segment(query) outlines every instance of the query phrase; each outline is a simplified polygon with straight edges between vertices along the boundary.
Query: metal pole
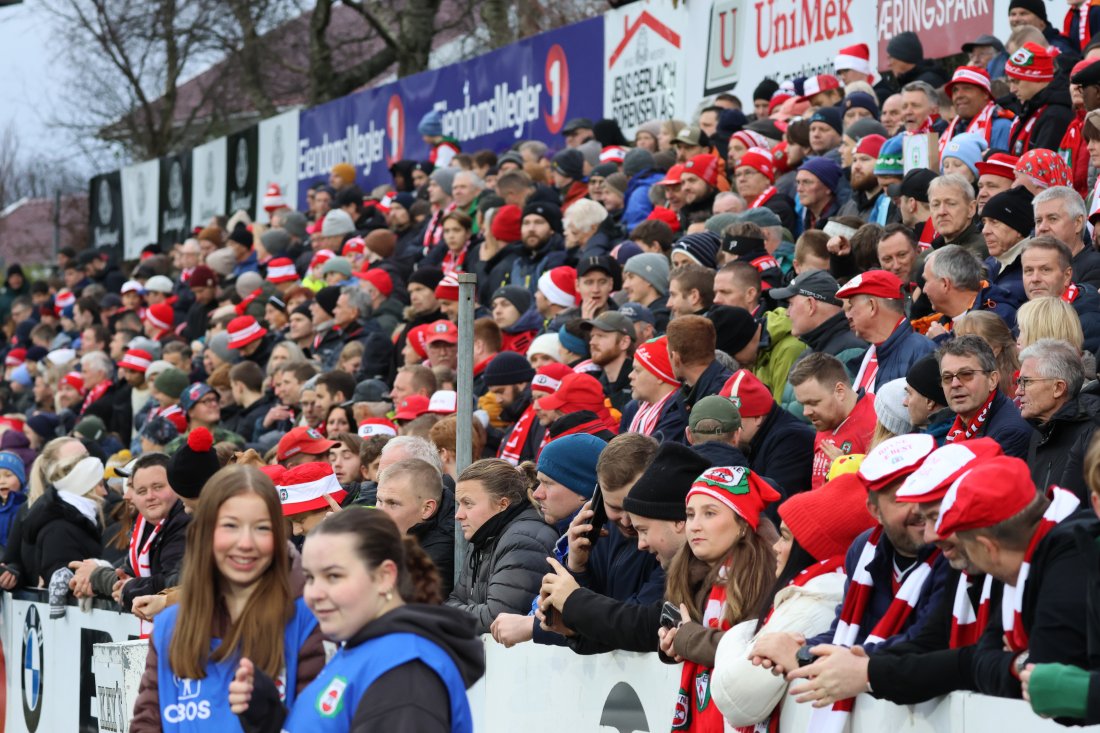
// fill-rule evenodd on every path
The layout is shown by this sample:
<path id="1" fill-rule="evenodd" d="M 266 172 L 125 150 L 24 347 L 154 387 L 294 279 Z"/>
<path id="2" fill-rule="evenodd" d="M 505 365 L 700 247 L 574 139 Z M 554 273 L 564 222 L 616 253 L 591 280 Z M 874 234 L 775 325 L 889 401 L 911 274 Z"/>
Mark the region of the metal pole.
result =
<path id="1" fill-rule="evenodd" d="M 472 425 L 474 404 L 473 379 L 474 316 L 475 312 L 476 274 L 463 273 L 457 276 L 459 284 L 458 341 L 457 405 L 456 462 L 456 473 L 460 474 L 472 461 Z M 456 522 L 455 529 L 455 553 L 454 574 L 456 583 L 464 561 L 467 544 Z"/>

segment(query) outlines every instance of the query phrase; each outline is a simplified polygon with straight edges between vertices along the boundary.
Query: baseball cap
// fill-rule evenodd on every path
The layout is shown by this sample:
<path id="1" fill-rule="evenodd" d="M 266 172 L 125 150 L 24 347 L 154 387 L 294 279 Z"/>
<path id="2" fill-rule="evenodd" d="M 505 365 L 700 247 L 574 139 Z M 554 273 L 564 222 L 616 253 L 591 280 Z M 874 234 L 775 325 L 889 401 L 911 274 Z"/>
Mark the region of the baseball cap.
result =
<path id="1" fill-rule="evenodd" d="M 895 274 L 882 270 L 870 270 L 863 273 L 858 274 L 837 291 L 837 297 L 846 299 L 856 295 L 862 294 L 889 299 L 901 299 L 903 286 Z"/>
<path id="2" fill-rule="evenodd" d="M 635 323 L 641 321 L 652 325 L 656 325 L 656 319 L 650 308 L 635 302 L 627 302 L 620 306 L 617 312 L 626 317 Z"/>
<path id="3" fill-rule="evenodd" d="M 608 332 L 618 332 L 633 338 L 635 334 L 632 320 L 625 315 L 616 311 L 608 311 L 593 319 L 585 320 L 584 324 L 601 331 Z"/>
<path id="4" fill-rule="evenodd" d="M 702 420 L 714 420 L 720 422 L 720 428 L 713 433 L 730 433 L 740 428 L 742 423 L 739 408 L 731 398 L 717 395 L 708 395 L 694 405 L 689 416 L 689 427 L 693 432 L 698 432 L 697 427 Z"/>
<path id="5" fill-rule="evenodd" d="M 411 420 L 416 418 L 428 411 L 430 406 L 430 401 L 428 397 L 420 394 L 415 394 L 407 397 L 402 400 L 396 405 L 396 409 L 394 417 L 399 420 Z"/>
<path id="6" fill-rule="evenodd" d="M 337 441 L 326 439 L 317 429 L 310 427 L 298 427 L 292 429 L 279 440 L 276 454 L 277 460 L 282 461 L 300 453 L 311 455 L 321 455 L 326 453 L 329 449 L 338 444 Z"/>
<path id="7" fill-rule="evenodd" d="M 389 400 L 389 389 L 384 381 L 377 379 L 367 379 L 357 384 L 354 390 L 352 398 L 352 403 L 361 402 L 380 402 Z"/>
<path id="8" fill-rule="evenodd" d="M 458 340 L 458 333 L 457 326 L 452 322 L 446 319 L 442 319 L 429 324 L 424 334 L 424 343 L 429 344 L 433 342 L 442 341 L 451 344 L 457 344 Z"/>
<path id="9" fill-rule="evenodd" d="M 841 305 L 841 301 L 836 297 L 840 286 L 837 282 L 828 272 L 821 270 L 812 270 L 798 275 L 788 286 L 769 290 L 769 295 L 776 300 L 786 300 L 795 295 L 803 295 L 833 305 Z"/>

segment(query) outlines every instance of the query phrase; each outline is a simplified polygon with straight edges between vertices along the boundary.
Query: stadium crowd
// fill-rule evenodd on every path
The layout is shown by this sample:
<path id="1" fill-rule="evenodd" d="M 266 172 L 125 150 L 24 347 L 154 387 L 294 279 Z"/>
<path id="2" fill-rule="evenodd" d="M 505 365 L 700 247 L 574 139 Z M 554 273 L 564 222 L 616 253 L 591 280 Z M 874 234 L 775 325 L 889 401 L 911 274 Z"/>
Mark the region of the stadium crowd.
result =
<path id="1" fill-rule="evenodd" d="M 433 111 L 418 123 L 431 159 L 393 164 L 392 184 L 363 192 L 352 164 L 337 164 L 300 213 L 271 185 L 255 222 L 242 211 L 213 219 L 168 251 L 150 244 L 137 262 L 118 263 L 109 251 L 61 252 L 58 276 L 31 282 L 17 263 L 8 268 L 0 309 L 8 334 L 0 395 L 0 587 L 47 587 L 53 614 L 74 613 L 67 598 L 109 597 L 144 620 L 151 651 L 130 730 L 190 729 L 216 722 L 251 730 L 300 730 L 336 718 L 341 730 L 470 730 L 464 692 L 484 671 L 478 633 L 504 644 L 553 644 L 587 655 L 621 648 L 683 664 L 673 730 L 777 730 L 784 694 L 816 707 L 811 730 L 840 730 L 861 692 L 904 705 L 962 690 L 1028 700 L 1036 713 L 1066 724 L 1100 723 L 1096 646 L 1100 641 L 1100 445 L 1093 440 L 1100 418 L 1100 260 L 1093 225 L 1100 210 L 1100 6 L 1073 0 L 1060 33 L 1040 0 L 1011 0 L 1009 39 L 982 36 L 965 45 L 962 66 L 928 60 L 912 32 L 889 39 L 886 76 L 876 79 L 866 44 L 843 49 L 832 74 L 761 84 L 748 95 L 718 94 L 690 121 L 650 120 L 628 140 L 613 119 L 568 121 L 556 150 L 532 139 L 504 151 L 463 151 Z M 476 274 L 473 395 L 457 392 L 459 273 Z M 472 407 L 473 455 L 458 455 L 458 409 Z M 321 637 L 344 643 L 327 664 Z M 468 544 L 456 569 L 455 528 Z"/>

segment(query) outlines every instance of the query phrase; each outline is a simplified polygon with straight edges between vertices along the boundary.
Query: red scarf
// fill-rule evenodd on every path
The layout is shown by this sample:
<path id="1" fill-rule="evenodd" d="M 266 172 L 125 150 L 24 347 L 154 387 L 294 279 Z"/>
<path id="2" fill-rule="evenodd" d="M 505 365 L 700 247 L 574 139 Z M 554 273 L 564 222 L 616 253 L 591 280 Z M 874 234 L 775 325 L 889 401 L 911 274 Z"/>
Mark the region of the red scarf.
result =
<path id="1" fill-rule="evenodd" d="M 672 731 L 694 731 L 698 733 L 709 733 L 723 730 L 725 724 L 723 716 L 713 701 L 710 692 L 712 669 L 690 660 L 684 660 L 672 727 Z M 708 596 L 703 616 L 702 625 L 707 628 L 727 630 L 732 626 L 724 617 L 723 611 L 726 599 L 726 583 L 728 575 L 728 566 L 723 566 L 719 571 L 718 577 Z"/>
<path id="2" fill-rule="evenodd" d="M 815 578 L 831 573 L 844 573 L 844 555 L 838 555 L 818 562 L 804 569 L 789 582 L 787 587 L 802 587 Z M 752 726 L 742 726 L 735 729 L 740 733 L 779 733 L 779 721 L 782 708 L 782 702 L 775 707 L 767 720 Z M 768 623 L 775 610 L 774 605 L 765 617 L 764 626 Z"/>
<path id="3" fill-rule="evenodd" d="M 1010 142 L 1010 151 L 1013 155 L 1020 156 L 1031 149 L 1030 142 L 1031 133 L 1036 122 L 1046 109 L 1048 105 L 1043 105 L 1030 115 L 1026 123 L 1021 124 L 1023 117 L 1017 117 L 1013 122 L 1009 132 Z"/>
<path id="4" fill-rule="evenodd" d="M 469 239 L 457 255 L 448 248 L 441 266 L 444 276 L 457 274 L 465 271 L 464 267 L 464 263 L 470 247 Z"/>
<path id="5" fill-rule="evenodd" d="M 770 255 L 763 255 L 750 261 L 751 264 L 762 274 L 771 269 L 779 269 L 780 265 L 776 259 Z M 771 288 L 770 284 L 766 282 L 762 282 L 762 289 L 765 291 Z"/>
<path id="6" fill-rule="evenodd" d="M 629 431 L 640 433 L 647 436 L 653 435 L 665 406 L 674 399 L 677 392 L 675 389 L 656 403 L 641 402 L 639 407 L 630 424 Z"/>
<path id="7" fill-rule="evenodd" d="M 1063 35 L 1072 41 L 1076 40 L 1079 43 L 1078 49 L 1082 50 L 1087 47 L 1091 39 L 1091 31 L 1088 20 L 1089 11 L 1092 4 L 1091 0 L 1084 0 L 1077 8 L 1071 7 L 1068 10 L 1064 19 Z M 1072 21 L 1075 14 L 1078 16 L 1078 34 L 1075 40 L 1071 34 Z"/>
<path id="8" fill-rule="evenodd" d="M 135 523 L 131 537 L 129 548 L 129 560 L 135 577 L 151 577 L 150 547 L 164 526 L 164 519 L 153 526 L 146 541 L 142 544 L 141 539 L 148 525 L 144 517 L 139 514 Z M 152 631 L 152 623 L 142 620 L 140 624 L 140 638 L 148 638 Z"/>
<path id="9" fill-rule="evenodd" d="M 992 100 L 968 123 L 965 133 L 981 134 L 985 138 L 987 145 L 991 144 L 992 124 L 995 119 L 1007 118 L 1011 117 L 1011 113 L 1004 113 Z M 946 145 L 955 134 L 955 129 L 959 122 L 960 118 L 956 116 L 949 125 L 940 141 L 939 146 L 941 159 Z"/>
<path id="10" fill-rule="evenodd" d="M 1083 130 L 1085 110 L 1077 110 L 1074 119 L 1068 126 L 1064 135 L 1059 144 L 1057 154 L 1062 158 L 1070 172 L 1072 187 L 1083 197 L 1087 196 L 1089 156 L 1087 150 L 1087 144 L 1083 136 Z"/>
<path id="11" fill-rule="evenodd" d="M 754 209 L 762 206 L 776 194 L 777 190 L 773 184 L 767 188 L 749 205 L 748 209 Z"/>
<path id="12" fill-rule="evenodd" d="M 969 596 L 970 578 L 964 571 L 960 576 L 953 604 L 949 648 L 956 649 L 976 644 L 988 623 L 990 608 L 990 600 L 993 577 L 987 574 L 982 587 L 978 608 L 976 613 Z"/>
<path id="13" fill-rule="evenodd" d="M 939 114 L 933 111 L 929 115 L 917 130 L 910 132 L 906 131 L 905 136 L 935 133 L 933 126 L 939 119 Z"/>
<path id="14" fill-rule="evenodd" d="M 520 454 L 527 441 L 532 429 L 537 423 L 537 415 L 532 403 L 524 412 L 516 422 L 506 442 L 502 443 L 499 451 L 498 457 L 514 465 L 518 466 L 520 462 Z"/>
<path id="15" fill-rule="evenodd" d="M 878 544 L 883 534 L 883 528 L 880 524 L 871 534 L 860 555 L 842 605 L 833 644 L 848 647 L 855 645 L 860 629 L 860 625 L 873 592 L 874 580 L 866 568 L 875 557 Z M 919 600 L 932 572 L 932 566 L 941 553 L 937 549 L 923 562 L 912 569 L 899 588 L 886 612 L 867 636 L 864 643 L 878 643 L 901 632 Z M 836 701 L 831 708 L 820 708 L 813 711 L 807 730 L 811 732 L 841 730 L 847 717 L 854 708 L 855 698 Z"/>
<path id="16" fill-rule="evenodd" d="M 1055 486 L 1050 491 L 1051 502 L 1041 519 L 1037 528 L 1029 543 L 1015 586 L 1005 586 L 1005 596 L 1002 605 L 1002 617 L 1006 640 L 1012 651 L 1018 653 L 1028 649 L 1029 638 L 1022 619 L 1022 607 L 1027 581 L 1030 573 L 1031 561 L 1037 546 L 1056 525 L 1077 510 L 1080 500 L 1070 492 Z"/>
<path id="17" fill-rule="evenodd" d="M 964 423 L 962 415 L 957 415 L 953 424 L 946 436 L 945 441 L 949 443 L 968 440 L 976 436 L 985 423 L 993 401 L 998 391 L 993 389 L 982 407 L 973 419 Z"/>
<path id="18" fill-rule="evenodd" d="M 1080 295 L 1080 290 L 1075 283 L 1070 283 L 1060 297 L 1064 301 L 1072 304 Z"/>
<path id="19" fill-rule="evenodd" d="M 79 414 L 82 416 L 89 407 L 93 403 L 102 397 L 106 393 L 110 386 L 110 381 L 104 380 L 91 389 L 82 404 Z"/>
<path id="20" fill-rule="evenodd" d="M 238 315 L 243 315 L 246 313 L 247 309 L 251 303 L 263 294 L 263 288 L 258 288 L 242 299 L 242 301 L 233 308 Z"/>

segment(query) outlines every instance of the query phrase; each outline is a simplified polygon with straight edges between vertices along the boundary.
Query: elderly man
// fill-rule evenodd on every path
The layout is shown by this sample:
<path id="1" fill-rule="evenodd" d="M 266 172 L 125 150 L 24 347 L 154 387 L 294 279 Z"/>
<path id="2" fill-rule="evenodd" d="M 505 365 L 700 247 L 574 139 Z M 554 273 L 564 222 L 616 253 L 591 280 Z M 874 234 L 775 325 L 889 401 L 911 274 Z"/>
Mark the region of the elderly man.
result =
<path id="1" fill-rule="evenodd" d="M 1094 354 L 1100 351 L 1100 295 L 1092 285 L 1074 282 L 1069 248 L 1059 240 L 1049 236 L 1039 236 L 1026 241 L 1020 259 L 1023 275 L 1023 285 L 1028 300 L 1048 296 L 1061 298 L 1072 305 L 1079 318 L 1084 337 L 1084 348 Z"/>
<path id="2" fill-rule="evenodd" d="M 1031 230 L 1033 218 L 1030 192 L 1022 186 L 998 194 L 989 199 L 981 213 L 982 223 L 982 234 L 990 254 L 984 263 L 989 281 L 1009 291 L 1018 302 L 1026 300 L 1022 282 L 1020 256 L 1026 239 Z"/>
<path id="3" fill-rule="evenodd" d="M 933 86 L 924 81 L 914 81 L 905 85 L 901 90 L 902 104 L 902 118 L 905 132 L 909 134 L 921 134 L 933 132 L 942 133 L 946 127 L 946 122 L 938 118 L 938 97 Z"/>
<path id="4" fill-rule="evenodd" d="M 124 437 L 131 435 L 132 423 L 131 387 L 125 379 L 115 380 L 115 364 L 104 351 L 93 351 L 84 355 L 80 361 L 84 384 L 85 396 L 77 411 L 79 416 L 94 415 L 101 418 L 110 431 Z"/>
<path id="5" fill-rule="evenodd" d="M 388 373 L 392 350 L 392 343 L 387 333 L 373 326 L 370 330 L 364 326 L 372 312 L 372 304 L 370 296 L 366 291 L 354 285 L 342 288 L 333 311 L 334 330 L 338 331 L 345 346 L 354 341 L 362 341 L 365 347 L 364 356 L 360 372 L 366 378 L 377 378 Z"/>
<path id="6" fill-rule="evenodd" d="M 990 285 L 983 280 L 982 265 L 970 252 L 958 245 L 948 245 L 932 252 L 926 259 L 923 274 L 925 282 L 924 292 L 935 310 L 933 314 L 921 320 L 917 330 L 926 325 L 926 335 L 935 340 L 942 340 L 950 330 L 954 321 L 960 316 L 970 311 L 988 310 L 1000 316 L 1011 329 L 1015 331 L 1015 313 L 1019 304 L 1009 292 L 996 285 Z"/>
<path id="7" fill-rule="evenodd" d="M 799 201 L 804 208 L 800 231 L 823 228 L 829 218 L 836 215 L 843 202 L 838 199 L 839 184 L 842 172 L 840 166 L 833 160 L 821 156 L 807 159 L 798 170 L 795 181 Z"/>
<path id="8" fill-rule="evenodd" d="M 905 305 L 901 280 L 890 272 L 879 270 L 872 270 L 856 276 L 837 291 L 837 297 L 843 299 L 845 314 L 854 334 L 872 345 L 867 350 L 856 374 L 854 385 L 855 389 L 874 393 L 876 386 L 905 376 L 911 366 L 923 356 L 934 351 L 934 346 L 914 330 L 905 315 Z"/>
<path id="9" fill-rule="evenodd" d="M 945 87 L 945 91 L 951 99 L 957 115 L 948 126 L 942 137 L 942 141 L 946 141 L 957 135 L 968 133 L 980 135 L 985 139 L 989 149 L 1004 150 L 1008 147 L 1009 132 L 1012 125 L 1012 113 L 1004 110 L 995 103 L 988 73 L 985 69 L 971 66 L 961 66 L 956 68 L 951 80 Z"/>
<path id="10" fill-rule="evenodd" d="M 824 271 L 810 270 L 799 275 L 786 287 L 772 289 L 769 294 L 773 300 L 785 303 L 791 324 L 791 333 L 807 345 L 808 349 L 800 354 L 799 359 L 814 351 L 834 355 L 843 362 L 850 371 L 858 369 L 868 345 L 851 331 L 841 300 L 836 296 L 840 286 L 831 275 Z"/>
<path id="11" fill-rule="evenodd" d="M 989 255 L 984 239 L 975 223 L 976 206 L 973 186 L 964 178 L 957 174 L 946 174 L 933 179 L 928 187 L 928 200 L 932 222 L 939 235 L 932 241 L 932 247 L 937 250 L 946 245 L 957 244 L 964 247 L 981 260 Z"/>
<path id="12" fill-rule="evenodd" d="M 937 353 L 941 381 L 949 408 L 957 415 L 945 439 L 949 443 L 971 440 L 978 437 L 989 437 L 998 442 L 1005 454 L 1026 459 L 1033 429 L 1023 418 L 1013 402 L 998 389 L 1000 376 L 992 349 L 981 337 L 966 335 L 946 342 Z"/>
<path id="13" fill-rule="evenodd" d="M 485 182 L 473 171 L 461 170 L 454 174 L 451 187 L 451 195 L 455 210 L 465 213 L 473 220 L 473 233 L 478 234 L 477 212 L 480 196 L 485 187 Z"/>
<path id="14" fill-rule="evenodd" d="M 1034 427 L 1027 454 L 1027 460 L 1035 486 L 1045 489 L 1052 484 L 1074 491 L 1084 502 L 1089 492 L 1084 480 L 1083 459 L 1097 426 L 1092 417 L 1096 409 L 1096 398 L 1080 396 L 1080 389 L 1084 382 L 1084 367 L 1079 352 L 1067 342 L 1052 339 L 1040 339 L 1023 350 L 1020 355 L 1021 365 L 1016 391 L 1020 404 L 1020 415 Z"/>
<path id="15" fill-rule="evenodd" d="M 1086 215 L 1085 203 L 1078 193 L 1069 187 L 1057 186 L 1045 190 L 1036 195 L 1032 203 L 1035 222 L 1035 235 L 1051 235 L 1066 244 L 1071 253 L 1075 282 L 1089 284 L 1100 289 L 1100 253 L 1090 246 L 1086 248 L 1084 238 Z"/>

